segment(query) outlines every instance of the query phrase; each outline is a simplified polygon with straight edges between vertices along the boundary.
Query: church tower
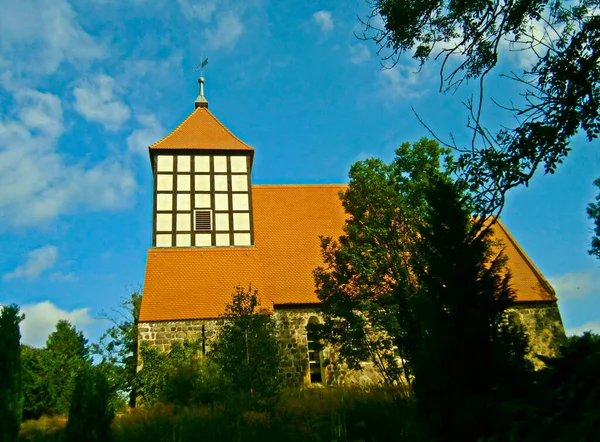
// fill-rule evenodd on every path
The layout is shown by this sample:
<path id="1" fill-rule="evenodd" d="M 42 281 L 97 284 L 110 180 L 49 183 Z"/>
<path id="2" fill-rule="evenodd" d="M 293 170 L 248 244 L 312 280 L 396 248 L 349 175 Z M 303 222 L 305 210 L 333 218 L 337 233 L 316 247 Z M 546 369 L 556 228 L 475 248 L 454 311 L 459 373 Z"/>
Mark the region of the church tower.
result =
<path id="1" fill-rule="evenodd" d="M 251 185 L 251 177 L 254 149 L 235 137 L 208 109 L 208 102 L 204 96 L 204 78 L 199 77 L 200 93 L 195 102 L 195 110 L 176 128 L 167 136 L 149 147 L 154 180 L 153 229 L 152 247 L 160 248 L 189 247 L 248 247 L 254 245 Z"/>

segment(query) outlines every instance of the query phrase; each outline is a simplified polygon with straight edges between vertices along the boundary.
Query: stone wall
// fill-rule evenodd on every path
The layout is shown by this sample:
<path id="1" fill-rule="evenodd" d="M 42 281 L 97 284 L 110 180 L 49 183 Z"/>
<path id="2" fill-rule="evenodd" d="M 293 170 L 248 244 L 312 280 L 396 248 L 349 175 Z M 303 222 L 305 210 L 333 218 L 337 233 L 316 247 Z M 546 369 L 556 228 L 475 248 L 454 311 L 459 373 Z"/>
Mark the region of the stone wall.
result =
<path id="1" fill-rule="evenodd" d="M 282 358 L 280 373 L 288 387 L 298 387 L 310 385 L 306 326 L 311 317 L 316 317 L 320 322 L 321 316 L 315 308 L 277 309 L 274 314 Z M 558 306 L 554 303 L 519 304 L 510 310 L 518 319 L 529 336 L 531 349 L 531 358 L 536 368 L 543 368 L 543 363 L 533 355 L 555 356 L 558 349 L 565 339 L 565 334 Z M 217 328 L 217 320 L 192 320 L 145 323 L 139 323 L 140 342 L 146 342 L 162 351 L 169 351 L 171 344 L 178 341 L 200 339 L 204 338 L 207 351 L 210 347 L 210 342 L 214 338 Z M 372 362 L 363 362 L 361 371 L 350 370 L 336 358 L 335 352 L 330 347 L 322 350 L 322 365 L 323 385 L 356 385 L 377 384 L 383 381 Z"/>
<path id="2" fill-rule="evenodd" d="M 529 337 L 530 353 L 530 357 L 536 369 L 542 368 L 544 365 L 542 361 L 534 356 L 538 354 L 547 357 L 552 357 L 556 356 L 561 345 L 566 341 L 566 337 L 559 309 L 556 302 L 543 303 L 521 303 L 508 310 L 515 315 Z"/>

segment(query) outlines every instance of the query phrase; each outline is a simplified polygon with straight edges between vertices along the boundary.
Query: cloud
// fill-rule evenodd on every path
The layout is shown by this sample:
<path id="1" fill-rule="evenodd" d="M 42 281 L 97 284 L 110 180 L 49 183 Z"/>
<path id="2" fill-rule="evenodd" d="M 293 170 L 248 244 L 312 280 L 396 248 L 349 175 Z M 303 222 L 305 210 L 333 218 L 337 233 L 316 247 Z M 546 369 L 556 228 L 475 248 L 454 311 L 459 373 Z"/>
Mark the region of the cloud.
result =
<path id="1" fill-rule="evenodd" d="M 118 130 L 124 122 L 130 118 L 131 113 L 129 107 L 117 98 L 115 81 L 112 77 L 105 75 L 97 75 L 91 81 L 87 80 L 83 81 L 80 86 L 74 89 L 75 103 L 75 109 L 89 121 L 99 123 L 109 130 Z"/>
<path id="2" fill-rule="evenodd" d="M 366 46 L 362 45 L 355 45 L 349 47 L 349 61 L 353 64 L 360 64 L 365 62 L 369 59 L 371 54 L 369 50 Z"/>
<path id="3" fill-rule="evenodd" d="M 214 50 L 222 48 L 229 49 L 235 46 L 238 40 L 244 32 L 244 26 L 239 15 L 231 11 L 228 11 L 224 13 L 216 15 L 216 25 L 203 31 L 209 49 L 213 49 Z"/>
<path id="4" fill-rule="evenodd" d="M 136 118 L 141 127 L 135 130 L 127 137 L 126 142 L 130 152 L 147 157 L 148 155 L 148 146 L 158 141 L 165 135 L 165 131 L 154 115 L 150 114 L 136 115 Z"/>
<path id="5" fill-rule="evenodd" d="M 77 281 L 78 279 L 76 275 L 72 272 L 66 273 L 58 272 L 54 272 L 49 276 L 52 281 L 59 281 L 70 282 Z"/>
<path id="6" fill-rule="evenodd" d="M 334 28 L 334 24 L 330 11 L 321 10 L 316 12 L 312 15 L 313 21 L 318 25 L 323 33 L 326 33 L 330 31 Z"/>
<path id="7" fill-rule="evenodd" d="M 24 226 L 42 225 L 41 222 L 78 210 L 111 210 L 127 206 L 136 188 L 136 184 L 132 171 L 119 163 L 119 159 L 114 156 L 91 166 L 81 163 L 69 163 L 57 150 L 58 141 L 64 131 L 62 105 L 60 99 L 55 95 L 31 89 L 21 89 L 13 95 L 14 107 L 12 112 L 5 112 L 11 118 L 0 119 L 0 225 L 5 226 L 9 224 Z"/>
<path id="8" fill-rule="evenodd" d="M 596 334 L 600 334 L 600 321 L 590 321 L 580 326 L 568 329 L 566 331 L 567 336 L 581 335 L 585 332 L 590 331 Z"/>
<path id="9" fill-rule="evenodd" d="M 583 298 L 595 294 L 600 294 L 600 268 L 592 268 L 575 272 L 571 272 L 549 278 L 549 281 L 555 289 L 559 299 L 570 299 Z"/>
<path id="10" fill-rule="evenodd" d="M 192 0 L 178 0 L 178 2 L 184 15 L 188 18 L 193 19 L 197 19 L 204 22 L 208 22 L 211 18 L 215 12 L 217 8 L 217 4 L 216 0 L 200 0 L 196 1 Z"/>
<path id="11" fill-rule="evenodd" d="M 26 261 L 11 272 L 3 275 L 3 280 L 9 280 L 19 278 L 35 279 L 43 272 L 50 268 L 55 264 L 58 257 L 58 249 L 54 246 L 45 246 L 28 252 Z"/>
<path id="12" fill-rule="evenodd" d="M 387 98 L 414 98 L 422 96 L 425 90 L 420 85 L 427 80 L 427 74 L 424 69 L 417 73 L 418 67 L 413 64 L 398 64 L 394 67 L 389 69 L 385 69 L 381 71 L 382 86 L 381 95 Z"/>
<path id="13" fill-rule="evenodd" d="M 7 68 L 3 77 L 5 86 L 13 80 L 26 77 L 29 82 L 42 78 L 33 74 L 48 74 L 57 71 L 62 62 L 67 61 L 75 65 L 104 57 L 106 53 L 105 47 L 83 29 L 77 21 L 77 15 L 67 0 L 35 0 L 31 1 L 11 0 L 0 0 L 0 58 L 0 64 Z"/>
<path id="14" fill-rule="evenodd" d="M 21 307 L 21 311 L 25 314 L 25 320 L 21 322 L 20 327 L 22 338 L 22 343 L 28 345 L 36 347 L 43 347 L 49 334 L 55 330 L 56 323 L 60 320 L 67 320 L 79 329 L 84 328 L 98 321 L 90 316 L 88 308 L 77 309 L 72 311 L 62 310 L 49 301 L 44 301 L 38 303 L 25 305 Z"/>

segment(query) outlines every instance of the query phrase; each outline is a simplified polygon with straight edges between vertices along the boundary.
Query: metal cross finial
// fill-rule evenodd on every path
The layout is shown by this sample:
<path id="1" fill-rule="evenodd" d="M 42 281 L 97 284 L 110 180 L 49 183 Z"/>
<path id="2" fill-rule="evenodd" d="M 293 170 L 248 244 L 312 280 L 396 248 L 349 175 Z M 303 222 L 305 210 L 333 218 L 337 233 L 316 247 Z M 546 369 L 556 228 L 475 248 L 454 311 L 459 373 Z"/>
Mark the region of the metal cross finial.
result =
<path id="1" fill-rule="evenodd" d="M 202 77 L 202 70 L 208 63 L 208 58 L 204 59 L 202 59 L 202 54 L 201 57 L 201 62 L 195 69 L 196 72 L 200 72 L 200 77 Z"/>

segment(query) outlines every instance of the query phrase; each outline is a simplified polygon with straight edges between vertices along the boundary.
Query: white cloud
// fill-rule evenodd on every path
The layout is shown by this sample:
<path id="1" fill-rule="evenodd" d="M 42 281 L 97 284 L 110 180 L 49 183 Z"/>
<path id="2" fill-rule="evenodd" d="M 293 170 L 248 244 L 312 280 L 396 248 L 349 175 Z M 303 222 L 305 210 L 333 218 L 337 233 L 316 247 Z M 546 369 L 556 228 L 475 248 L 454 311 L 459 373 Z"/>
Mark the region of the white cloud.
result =
<path id="1" fill-rule="evenodd" d="M 116 95 L 116 86 L 115 81 L 112 77 L 105 75 L 97 75 L 91 81 L 85 80 L 79 86 L 74 89 L 75 103 L 75 109 L 89 121 L 100 123 L 108 130 L 118 130 L 124 122 L 130 118 L 131 113 L 129 107 L 122 102 Z"/>
<path id="2" fill-rule="evenodd" d="M 216 25 L 203 31 L 209 49 L 215 50 L 221 48 L 233 48 L 244 31 L 244 26 L 239 15 L 231 11 L 228 11 L 224 13 L 216 15 Z"/>
<path id="3" fill-rule="evenodd" d="M 58 249 L 54 246 L 45 246 L 28 252 L 26 261 L 11 272 L 3 275 L 3 279 L 6 280 L 21 278 L 35 279 L 43 272 L 54 266 L 58 257 Z"/>
<path id="4" fill-rule="evenodd" d="M 425 69 L 417 73 L 418 67 L 410 64 L 399 64 L 394 67 L 389 69 L 385 69 L 381 71 L 382 79 L 382 88 L 381 93 L 383 97 L 390 98 L 415 98 L 424 95 L 424 90 L 421 86 L 426 80 L 427 75 Z"/>
<path id="5" fill-rule="evenodd" d="M 165 134 L 165 130 L 153 114 L 143 114 L 141 115 L 136 115 L 136 119 L 141 127 L 133 131 L 127 138 L 127 145 L 130 152 L 141 155 L 147 158 L 148 156 L 148 147 L 162 138 Z"/>
<path id="6" fill-rule="evenodd" d="M 22 338 L 22 343 L 28 345 L 36 347 L 43 347 L 49 334 L 55 330 L 56 323 L 60 320 L 68 320 L 73 325 L 80 329 L 90 325 L 97 321 L 97 320 L 90 316 L 88 308 L 78 309 L 70 311 L 66 310 L 62 310 L 49 301 L 45 301 L 37 303 L 25 305 L 21 307 L 21 311 L 25 314 L 25 320 L 21 322 L 20 327 Z"/>
<path id="7" fill-rule="evenodd" d="M 55 95 L 30 89 L 23 89 L 14 94 L 13 118 L 0 119 L 0 225 L 36 225 L 43 221 L 84 208 L 90 210 L 114 209 L 126 206 L 137 186 L 131 170 L 120 164 L 117 158 L 112 157 L 98 164 L 88 166 L 82 163 L 68 163 L 65 157 L 57 151 L 57 143 L 64 130 L 61 100 Z"/>
<path id="8" fill-rule="evenodd" d="M 586 270 L 567 273 L 549 278 L 549 281 L 555 289 L 559 299 L 568 299 L 583 298 L 595 294 L 600 295 L 600 268 L 591 268 Z"/>
<path id="9" fill-rule="evenodd" d="M 566 331 L 567 336 L 577 335 L 581 335 L 585 332 L 590 331 L 596 334 L 600 334 L 600 321 L 590 321 L 580 326 L 568 329 Z"/>
<path id="10" fill-rule="evenodd" d="M 319 26 L 322 32 L 326 33 L 330 31 L 334 28 L 334 24 L 330 11 L 321 10 L 316 12 L 312 15 L 313 21 Z"/>
<path id="11" fill-rule="evenodd" d="M 77 15 L 67 0 L 34 0 L 30 1 L 12 0 L 0 0 L 0 62 L 4 61 L 4 67 L 9 69 L 2 78 L 6 86 L 11 80 L 26 76 L 28 81 L 33 81 L 40 77 L 32 73 L 45 74 L 55 72 L 63 61 L 78 64 L 101 58 L 105 55 L 106 51 L 103 45 L 99 43 L 78 24 Z"/>
<path id="12" fill-rule="evenodd" d="M 200 20 L 204 22 L 208 22 L 217 9 L 217 4 L 216 0 L 177 0 L 180 6 L 182 11 L 187 18 Z"/>
<path id="13" fill-rule="evenodd" d="M 54 272 L 49 276 L 52 281 L 59 281 L 70 282 L 77 281 L 78 279 L 76 275 L 72 272 L 65 273 L 59 272 Z"/>
<path id="14" fill-rule="evenodd" d="M 366 62 L 370 57 L 370 52 L 368 48 L 364 45 L 355 45 L 349 47 L 349 61 L 354 64 L 360 64 Z"/>

